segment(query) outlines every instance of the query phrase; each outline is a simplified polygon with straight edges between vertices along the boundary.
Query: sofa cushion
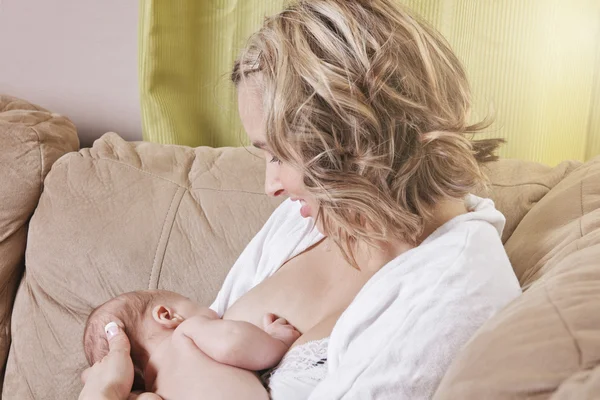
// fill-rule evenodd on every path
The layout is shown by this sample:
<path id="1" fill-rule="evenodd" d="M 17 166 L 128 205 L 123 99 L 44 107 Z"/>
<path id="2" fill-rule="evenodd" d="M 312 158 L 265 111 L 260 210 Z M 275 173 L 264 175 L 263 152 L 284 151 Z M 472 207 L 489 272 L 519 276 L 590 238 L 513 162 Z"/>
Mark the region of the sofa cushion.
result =
<path id="1" fill-rule="evenodd" d="M 484 165 L 484 170 L 490 178 L 491 185 L 487 192 L 475 193 L 483 197 L 489 197 L 493 199 L 497 209 L 503 213 L 507 221 L 502 236 L 502 242 L 506 243 L 523 218 L 537 202 L 545 196 L 555 185 L 576 168 L 582 164 L 577 161 L 564 161 L 555 167 L 551 167 L 535 162 L 511 159 L 502 159 Z"/>
<path id="2" fill-rule="evenodd" d="M 592 180 L 589 175 L 600 177 L 600 156 L 577 169 L 576 174 L 570 176 L 552 190 L 552 196 L 548 196 L 543 199 L 543 205 L 525 216 L 520 224 L 505 245 L 506 250 L 522 287 L 527 288 L 547 271 L 554 268 L 565 256 L 575 251 L 580 244 L 579 239 L 587 233 L 594 230 L 598 221 L 598 202 L 600 202 L 600 185 Z"/>
<path id="3" fill-rule="evenodd" d="M 571 400 L 575 399 L 580 400 L 596 400 L 600 392 L 600 366 L 598 366 L 593 369 L 581 371 L 578 373 L 573 375 L 563 382 L 561 384 L 557 391 L 550 397 L 550 400 Z"/>
<path id="4" fill-rule="evenodd" d="M 50 113 L 42 108 L 10 96 L 0 95 L 0 319 L 0 388 L 4 374 L 4 368 L 10 344 L 10 320 L 15 292 L 23 271 L 23 262 L 26 244 L 27 224 L 36 206 L 42 190 L 42 182 L 54 161 L 65 153 L 78 150 L 78 140 L 74 125 L 65 117 Z"/>
<path id="5" fill-rule="evenodd" d="M 579 167 L 551 190 L 523 219 L 505 246 L 521 280 L 529 289 L 479 330 L 452 365 L 436 394 L 435 400 L 464 398 L 524 399 L 546 399 L 556 391 L 556 398 L 588 398 L 584 397 L 567 397 L 569 393 L 581 392 L 583 396 L 588 388 L 597 385 L 597 376 L 587 373 L 600 365 L 600 218 L 600 157 Z"/>

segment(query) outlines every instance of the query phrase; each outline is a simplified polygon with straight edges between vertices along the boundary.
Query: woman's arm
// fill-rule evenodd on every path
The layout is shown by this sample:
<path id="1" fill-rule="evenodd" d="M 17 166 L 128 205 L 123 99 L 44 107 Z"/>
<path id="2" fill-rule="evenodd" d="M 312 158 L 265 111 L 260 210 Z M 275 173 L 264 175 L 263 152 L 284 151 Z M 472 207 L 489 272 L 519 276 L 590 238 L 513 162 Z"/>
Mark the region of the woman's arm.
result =
<path id="1" fill-rule="evenodd" d="M 195 317 L 187 320 L 181 325 L 182 333 L 193 341 L 199 349 L 218 362 L 250 370 L 260 370 L 270 368 L 276 365 L 288 349 L 290 345 L 274 337 L 258 327 L 248 322 L 217 319 L 211 320 L 199 317 Z"/>

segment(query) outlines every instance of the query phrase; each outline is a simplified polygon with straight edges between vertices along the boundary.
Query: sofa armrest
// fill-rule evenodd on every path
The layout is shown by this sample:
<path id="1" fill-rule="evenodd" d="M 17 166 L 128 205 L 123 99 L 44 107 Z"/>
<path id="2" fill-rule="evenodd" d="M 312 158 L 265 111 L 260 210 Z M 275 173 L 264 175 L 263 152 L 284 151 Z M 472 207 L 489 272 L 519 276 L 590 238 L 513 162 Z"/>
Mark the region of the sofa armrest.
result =
<path id="1" fill-rule="evenodd" d="M 42 190 L 43 180 L 54 162 L 65 153 L 78 150 L 79 143 L 75 127 L 68 118 L 52 113 L 39 107 L 9 96 L 0 95 L 0 389 L 3 381 L 5 366 L 11 340 L 10 322 L 15 293 L 23 272 L 28 222 L 36 207 Z"/>

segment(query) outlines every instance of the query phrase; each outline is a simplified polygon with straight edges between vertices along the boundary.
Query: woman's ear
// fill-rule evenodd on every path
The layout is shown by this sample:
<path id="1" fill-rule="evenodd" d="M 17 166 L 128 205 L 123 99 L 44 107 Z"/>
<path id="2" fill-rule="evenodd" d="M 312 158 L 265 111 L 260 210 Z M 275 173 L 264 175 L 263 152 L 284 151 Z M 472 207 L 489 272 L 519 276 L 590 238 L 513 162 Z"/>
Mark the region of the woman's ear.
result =
<path id="1" fill-rule="evenodd" d="M 184 320 L 181 316 L 174 312 L 175 311 L 171 308 L 163 305 L 159 305 L 154 307 L 152 314 L 153 319 L 159 324 L 165 328 L 170 329 L 175 329 Z"/>

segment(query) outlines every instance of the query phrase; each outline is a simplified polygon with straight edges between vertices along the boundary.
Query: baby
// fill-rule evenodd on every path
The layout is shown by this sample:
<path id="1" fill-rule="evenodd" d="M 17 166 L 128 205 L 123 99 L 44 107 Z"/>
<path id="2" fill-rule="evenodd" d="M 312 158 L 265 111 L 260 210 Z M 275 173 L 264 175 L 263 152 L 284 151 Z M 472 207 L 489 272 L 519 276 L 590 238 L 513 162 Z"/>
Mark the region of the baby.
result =
<path id="1" fill-rule="evenodd" d="M 134 388 L 153 393 L 144 393 L 138 398 L 151 399 L 175 399 L 179 400 L 204 398 L 209 399 L 269 399 L 267 392 L 254 372 L 274 367 L 301 333 L 281 318 L 268 314 L 263 318 L 264 330 L 250 323 L 220 319 L 216 313 L 209 308 L 200 306 L 189 299 L 176 293 L 162 290 L 148 290 L 127 293 L 110 300 L 97 308 L 90 314 L 84 332 L 84 348 L 88 362 L 92 365 L 103 358 L 108 352 L 108 344 L 104 331 L 105 326 L 110 322 L 114 322 L 124 330 L 131 342 L 131 355 L 135 370 Z"/>

